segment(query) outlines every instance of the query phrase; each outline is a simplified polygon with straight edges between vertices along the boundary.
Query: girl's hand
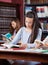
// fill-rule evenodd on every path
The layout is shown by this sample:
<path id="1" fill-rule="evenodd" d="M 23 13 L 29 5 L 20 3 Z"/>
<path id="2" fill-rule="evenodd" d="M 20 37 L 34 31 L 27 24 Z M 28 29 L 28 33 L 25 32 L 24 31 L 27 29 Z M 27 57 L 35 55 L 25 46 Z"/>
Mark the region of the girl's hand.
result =
<path id="1" fill-rule="evenodd" d="M 45 43 L 44 46 L 47 47 L 48 47 L 48 43 Z"/>
<path id="2" fill-rule="evenodd" d="M 40 48 L 44 45 L 40 43 L 39 45 L 37 42 L 35 48 Z"/>
<path id="3" fill-rule="evenodd" d="M 27 48 L 27 44 L 21 44 L 20 46 L 23 48 Z"/>
<path id="4" fill-rule="evenodd" d="M 40 40 L 35 40 L 34 44 L 35 42 L 35 45 L 36 43 L 35 48 L 41 48 L 43 45 Z"/>
<path id="5" fill-rule="evenodd" d="M 14 35 L 11 37 L 12 41 L 15 36 Z"/>
<path id="6" fill-rule="evenodd" d="M 5 41 L 6 41 L 6 38 L 5 37 L 1 38 Z"/>

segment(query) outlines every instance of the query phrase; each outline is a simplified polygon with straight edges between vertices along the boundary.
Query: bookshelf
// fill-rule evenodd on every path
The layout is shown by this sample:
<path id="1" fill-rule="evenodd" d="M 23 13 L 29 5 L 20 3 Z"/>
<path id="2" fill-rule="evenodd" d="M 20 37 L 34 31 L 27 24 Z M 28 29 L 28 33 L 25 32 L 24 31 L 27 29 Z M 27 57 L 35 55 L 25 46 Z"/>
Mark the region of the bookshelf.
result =
<path id="1" fill-rule="evenodd" d="M 9 28 L 11 20 L 17 17 L 20 18 L 20 13 L 18 13 L 19 11 L 19 5 L 17 3 L 16 5 L 14 4 L 2 3 L 0 5 L 0 39 L 2 39 L 2 38 L 1 34 L 5 34 L 9 32 Z"/>
<path id="2" fill-rule="evenodd" d="M 47 1 L 45 4 L 44 0 L 41 2 L 41 0 L 38 0 L 36 3 L 36 0 L 32 0 L 32 2 L 30 2 L 30 3 L 29 5 L 27 1 L 29 0 L 27 0 L 24 5 L 24 15 L 29 11 L 35 11 L 37 13 L 39 21 L 41 24 L 43 32 L 43 38 L 45 38 L 48 34 L 48 6 Z M 39 1 L 39 2 L 38 3 L 38 1 Z M 31 1 L 31 0 L 30 0 L 30 1 Z"/>

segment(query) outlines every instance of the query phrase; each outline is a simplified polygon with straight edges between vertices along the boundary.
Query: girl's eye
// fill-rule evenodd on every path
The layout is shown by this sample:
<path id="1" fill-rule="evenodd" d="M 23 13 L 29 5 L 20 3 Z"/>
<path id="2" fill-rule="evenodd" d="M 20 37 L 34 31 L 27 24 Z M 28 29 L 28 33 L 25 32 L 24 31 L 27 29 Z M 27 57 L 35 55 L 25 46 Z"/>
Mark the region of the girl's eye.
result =
<path id="1" fill-rule="evenodd" d="M 26 23 L 32 24 L 32 22 L 27 22 L 26 20 Z"/>

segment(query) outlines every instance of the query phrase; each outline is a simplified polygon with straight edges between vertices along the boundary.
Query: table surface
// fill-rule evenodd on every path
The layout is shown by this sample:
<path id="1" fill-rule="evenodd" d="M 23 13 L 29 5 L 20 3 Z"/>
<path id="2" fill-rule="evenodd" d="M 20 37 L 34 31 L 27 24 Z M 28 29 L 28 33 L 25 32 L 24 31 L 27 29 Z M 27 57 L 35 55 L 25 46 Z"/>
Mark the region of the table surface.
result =
<path id="1" fill-rule="evenodd" d="M 0 59 L 10 59 L 23 60 L 35 61 L 44 62 L 48 62 L 48 54 L 39 53 L 33 52 L 32 53 L 30 49 L 30 51 L 28 50 L 29 51 L 25 50 L 21 50 L 15 49 L 17 50 L 7 49 L 6 50 L 4 49 L 1 50 L 0 48 Z"/>
<path id="2" fill-rule="evenodd" d="M 10 59 L 23 60 L 36 61 L 48 63 L 48 54 L 44 53 L 40 53 L 40 49 L 39 52 L 34 52 L 36 51 L 32 52 L 34 50 L 30 49 L 32 50 L 27 49 L 29 50 L 20 49 L 16 48 L 17 49 L 0 49 L 0 59 Z M 4 41 L 0 41 L 0 43 L 4 43 Z"/>

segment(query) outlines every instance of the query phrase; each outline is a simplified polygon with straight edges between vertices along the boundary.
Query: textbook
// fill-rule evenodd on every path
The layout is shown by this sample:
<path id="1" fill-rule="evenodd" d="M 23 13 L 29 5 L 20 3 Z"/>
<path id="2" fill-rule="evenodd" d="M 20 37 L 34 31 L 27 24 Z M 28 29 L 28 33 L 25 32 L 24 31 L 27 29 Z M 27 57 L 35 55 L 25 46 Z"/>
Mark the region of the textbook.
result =
<path id="1" fill-rule="evenodd" d="M 11 41 L 11 36 L 13 36 L 9 33 L 5 34 L 6 35 L 2 34 L 1 33 L 2 37 L 4 37 L 9 40 Z"/>
<path id="2" fill-rule="evenodd" d="M 20 45 L 17 45 L 6 43 L 0 45 L 7 48 L 20 48 Z"/>
<path id="3" fill-rule="evenodd" d="M 48 35 L 43 41 L 37 40 L 35 40 L 35 43 L 41 44 L 39 43 L 44 44 L 48 43 Z"/>

